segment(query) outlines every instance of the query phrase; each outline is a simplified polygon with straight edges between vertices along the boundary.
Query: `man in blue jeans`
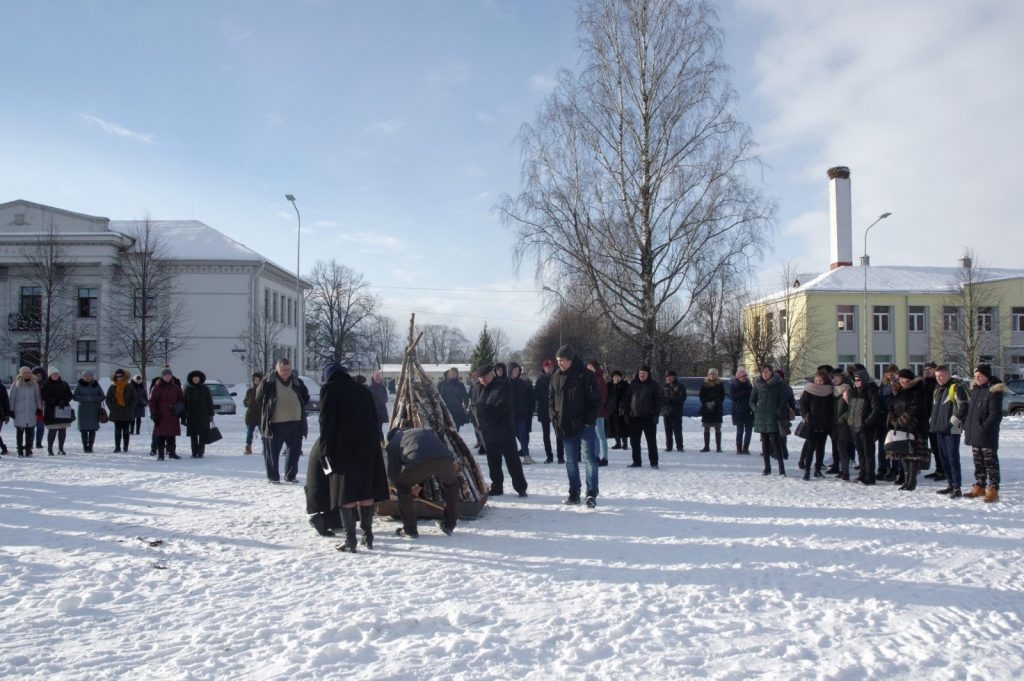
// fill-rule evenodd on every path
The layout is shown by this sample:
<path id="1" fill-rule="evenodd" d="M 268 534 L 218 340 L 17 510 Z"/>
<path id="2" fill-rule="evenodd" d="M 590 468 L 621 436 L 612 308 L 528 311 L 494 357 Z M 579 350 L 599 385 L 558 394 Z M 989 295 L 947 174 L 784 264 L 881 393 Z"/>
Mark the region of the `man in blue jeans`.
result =
<path id="1" fill-rule="evenodd" d="M 587 369 L 570 345 L 562 345 L 556 355 L 558 369 L 551 378 L 549 393 L 549 410 L 552 424 L 564 446 L 567 473 L 569 481 L 569 494 L 563 503 L 569 505 L 580 505 L 581 481 L 579 467 L 581 456 L 585 457 L 586 481 L 586 506 L 594 509 L 599 491 L 598 480 L 599 466 L 595 425 L 600 405 L 600 396 L 595 374 Z"/>

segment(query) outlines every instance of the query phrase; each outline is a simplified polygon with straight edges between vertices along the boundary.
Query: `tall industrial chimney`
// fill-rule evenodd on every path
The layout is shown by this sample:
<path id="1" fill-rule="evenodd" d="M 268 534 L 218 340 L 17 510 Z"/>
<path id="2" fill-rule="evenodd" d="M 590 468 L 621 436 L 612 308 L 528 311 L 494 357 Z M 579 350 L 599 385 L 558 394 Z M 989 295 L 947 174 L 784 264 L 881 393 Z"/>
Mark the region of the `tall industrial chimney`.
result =
<path id="1" fill-rule="evenodd" d="M 852 265 L 852 216 L 850 178 L 850 169 L 842 165 L 828 169 L 829 185 L 831 261 L 830 269 Z"/>

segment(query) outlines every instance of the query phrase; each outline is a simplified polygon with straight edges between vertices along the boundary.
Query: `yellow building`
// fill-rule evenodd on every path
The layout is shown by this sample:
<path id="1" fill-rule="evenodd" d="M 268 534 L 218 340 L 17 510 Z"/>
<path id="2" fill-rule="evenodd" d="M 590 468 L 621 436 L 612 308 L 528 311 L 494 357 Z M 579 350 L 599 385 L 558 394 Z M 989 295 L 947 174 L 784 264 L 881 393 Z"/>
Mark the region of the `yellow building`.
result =
<path id="1" fill-rule="evenodd" d="M 966 377 L 976 362 L 990 363 L 996 374 L 1007 379 L 1024 375 L 1024 269 L 972 268 L 969 261 L 962 261 L 960 267 L 841 266 L 749 304 L 744 310 L 744 332 L 748 339 L 744 362 L 749 367 L 765 359 L 776 366 L 788 367 L 792 377 L 807 377 L 822 364 L 843 367 L 860 362 L 878 379 L 884 365 L 895 364 L 921 374 L 927 361 L 949 364 L 954 372 Z"/>

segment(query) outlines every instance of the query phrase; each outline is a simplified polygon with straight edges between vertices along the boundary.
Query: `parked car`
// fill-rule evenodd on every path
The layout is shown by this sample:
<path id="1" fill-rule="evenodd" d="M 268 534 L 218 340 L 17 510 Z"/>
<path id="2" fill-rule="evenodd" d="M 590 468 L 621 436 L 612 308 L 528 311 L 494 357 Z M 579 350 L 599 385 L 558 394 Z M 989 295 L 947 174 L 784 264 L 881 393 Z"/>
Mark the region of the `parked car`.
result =
<path id="1" fill-rule="evenodd" d="M 207 380 L 206 385 L 210 391 L 214 405 L 214 410 L 216 414 L 228 414 L 232 415 L 236 414 L 236 405 L 234 399 L 237 393 L 229 391 L 228 387 L 220 381 L 216 380 Z"/>
<path id="2" fill-rule="evenodd" d="M 1024 379 L 1012 379 L 1005 382 L 1008 388 L 1015 393 L 1019 395 L 1024 395 Z"/>
<path id="3" fill-rule="evenodd" d="M 1024 414 L 1024 391 L 1018 393 L 1008 386 L 1008 393 L 1003 396 L 1003 411 L 1005 416 L 1012 416 Z"/>
<path id="4" fill-rule="evenodd" d="M 686 389 L 687 393 L 687 397 L 683 407 L 683 415 L 686 417 L 700 417 L 700 406 L 699 391 L 704 382 L 705 377 L 678 377 L 677 380 L 681 382 Z M 731 414 L 732 405 L 731 400 L 728 395 L 728 379 L 722 379 L 726 392 L 725 398 L 723 404 L 723 416 L 728 420 Z"/>

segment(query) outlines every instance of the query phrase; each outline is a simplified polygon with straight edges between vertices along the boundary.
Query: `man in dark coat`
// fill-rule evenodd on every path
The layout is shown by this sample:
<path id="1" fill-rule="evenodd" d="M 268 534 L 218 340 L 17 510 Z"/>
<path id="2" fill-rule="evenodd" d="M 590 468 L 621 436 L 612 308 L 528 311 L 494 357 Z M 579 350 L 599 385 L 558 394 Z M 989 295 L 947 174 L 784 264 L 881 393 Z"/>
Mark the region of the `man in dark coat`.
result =
<path id="1" fill-rule="evenodd" d="M 631 382 L 628 395 L 628 412 L 630 428 L 630 440 L 632 452 L 632 462 L 628 468 L 641 468 L 641 459 L 640 440 L 642 434 L 645 438 L 648 450 L 648 457 L 651 468 L 657 469 L 659 464 L 656 436 L 656 427 L 662 406 L 662 393 L 660 387 L 650 376 L 650 368 L 646 365 L 642 365 L 637 372 L 637 378 Z"/>
<path id="2" fill-rule="evenodd" d="M 731 400 L 731 414 L 733 424 L 736 428 L 736 446 L 737 454 L 749 454 L 749 444 L 752 437 L 753 425 L 753 416 L 750 406 L 750 402 L 753 386 L 744 367 L 739 367 L 735 373 L 734 378 L 730 380 L 728 387 L 728 393 Z"/>
<path id="3" fill-rule="evenodd" d="M 848 399 L 849 409 L 847 420 L 860 462 L 860 469 L 857 482 L 867 485 L 876 485 L 875 451 L 876 433 L 880 422 L 884 417 L 880 405 L 879 389 L 865 369 L 860 369 L 854 374 L 853 389 L 845 393 Z"/>
<path id="4" fill-rule="evenodd" d="M 931 473 L 927 474 L 922 477 L 941 481 L 948 480 L 948 474 L 943 465 L 943 459 L 940 448 L 937 434 L 930 431 L 928 437 L 931 455 L 935 463 L 935 470 Z M 937 380 L 935 375 L 937 366 L 936 362 L 930 361 L 925 363 L 924 368 L 924 381 L 929 395 L 932 395 L 937 387 Z"/>
<path id="5" fill-rule="evenodd" d="M 458 369 L 452 366 L 446 374 L 445 380 L 439 385 L 439 393 L 457 428 L 461 428 L 468 420 L 467 409 L 469 402 L 469 395 L 465 385 L 460 378 Z"/>
<path id="6" fill-rule="evenodd" d="M 386 500 L 389 496 L 381 446 L 381 437 L 376 406 L 367 387 L 357 383 L 343 366 L 330 363 L 324 370 L 320 396 L 320 445 L 323 457 L 330 464 L 331 509 L 339 509 L 347 540 L 336 548 L 342 551 L 356 553 L 356 532 L 357 516 L 363 532 L 362 544 L 371 550 L 373 541 L 372 524 L 374 502 Z"/>
<path id="7" fill-rule="evenodd" d="M 937 493 L 948 495 L 952 498 L 961 498 L 962 475 L 959 450 L 963 424 L 967 418 L 970 396 L 966 389 L 958 381 L 952 380 L 948 366 L 942 364 L 935 369 L 936 386 L 932 393 L 932 403 L 928 429 L 938 440 L 943 469 L 947 474 L 948 486 Z"/>
<path id="8" fill-rule="evenodd" d="M 396 429 L 389 434 L 386 448 L 388 479 L 397 491 L 399 511 L 404 526 L 395 532 L 400 536 L 413 538 L 418 537 L 417 519 L 414 507 L 414 490 L 431 477 L 437 477 L 443 488 L 445 503 L 443 520 L 438 521 L 438 526 L 447 535 L 451 535 L 457 523 L 460 494 L 460 485 L 458 477 L 458 464 L 454 454 L 430 428 L 413 428 L 404 430 Z"/>
<path id="9" fill-rule="evenodd" d="M 260 408 L 261 420 L 261 432 L 265 441 L 264 453 L 267 478 L 272 483 L 280 483 L 279 459 L 282 447 L 287 444 L 288 452 L 285 469 L 285 480 L 296 483 L 302 440 L 307 434 L 306 406 L 309 401 L 308 389 L 298 377 L 292 374 L 292 365 L 286 357 L 276 361 L 275 371 L 262 380 L 257 390 L 255 399 Z"/>
<path id="10" fill-rule="evenodd" d="M 586 485 L 586 504 L 588 508 L 596 508 L 596 499 L 599 493 L 599 463 L 595 425 L 601 403 L 599 390 L 595 374 L 589 371 L 570 345 L 566 344 L 559 348 L 556 355 L 559 370 L 552 377 L 549 392 L 549 410 L 554 427 L 563 444 L 569 485 L 569 494 L 563 503 L 573 505 L 580 503 L 581 482 L 579 468 L 580 457 L 585 457 Z"/>
<path id="11" fill-rule="evenodd" d="M 519 445 L 519 454 L 523 464 L 528 465 L 535 463 L 529 455 L 529 438 L 535 402 L 532 383 L 527 379 L 522 377 L 522 366 L 514 362 L 509 366 L 509 381 L 512 392 L 513 416 L 517 441 Z"/>
<path id="12" fill-rule="evenodd" d="M 673 452 L 673 439 L 679 452 L 685 451 L 683 441 L 682 421 L 683 415 L 683 406 L 687 398 L 687 392 L 685 386 L 679 381 L 675 370 L 670 370 L 666 373 L 662 390 L 662 403 L 661 414 L 664 419 L 664 428 L 666 440 L 666 446 L 665 451 Z"/>
<path id="13" fill-rule="evenodd" d="M 504 493 L 503 489 L 504 477 L 502 466 L 503 459 L 512 480 L 513 487 L 520 497 L 527 497 L 527 486 L 516 444 L 513 418 L 511 389 L 507 380 L 498 379 L 495 374 L 494 365 L 487 364 L 477 369 L 480 388 L 477 394 L 475 409 L 487 457 L 489 474 L 491 481 L 489 496 L 500 496 Z"/>
<path id="14" fill-rule="evenodd" d="M 964 430 L 965 442 L 972 447 L 974 466 L 975 483 L 965 497 L 974 498 L 983 496 L 985 501 L 989 503 L 999 501 L 998 491 L 1001 481 L 998 453 L 1000 428 L 1003 412 L 1002 405 L 1003 395 L 1007 393 L 1007 388 L 997 377 L 993 376 L 991 366 L 987 364 L 980 364 L 975 368 L 973 385 L 971 391 L 968 412 Z"/>
<path id="15" fill-rule="evenodd" d="M 555 462 L 550 438 L 551 424 L 551 418 L 548 405 L 550 382 L 554 367 L 554 362 L 549 359 L 545 359 L 542 364 L 542 374 L 537 379 L 534 385 L 535 407 L 538 420 L 541 426 L 546 459 L 543 463 L 550 464 Z M 564 453 L 563 444 L 556 431 L 556 447 L 558 463 L 564 463 Z"/>

